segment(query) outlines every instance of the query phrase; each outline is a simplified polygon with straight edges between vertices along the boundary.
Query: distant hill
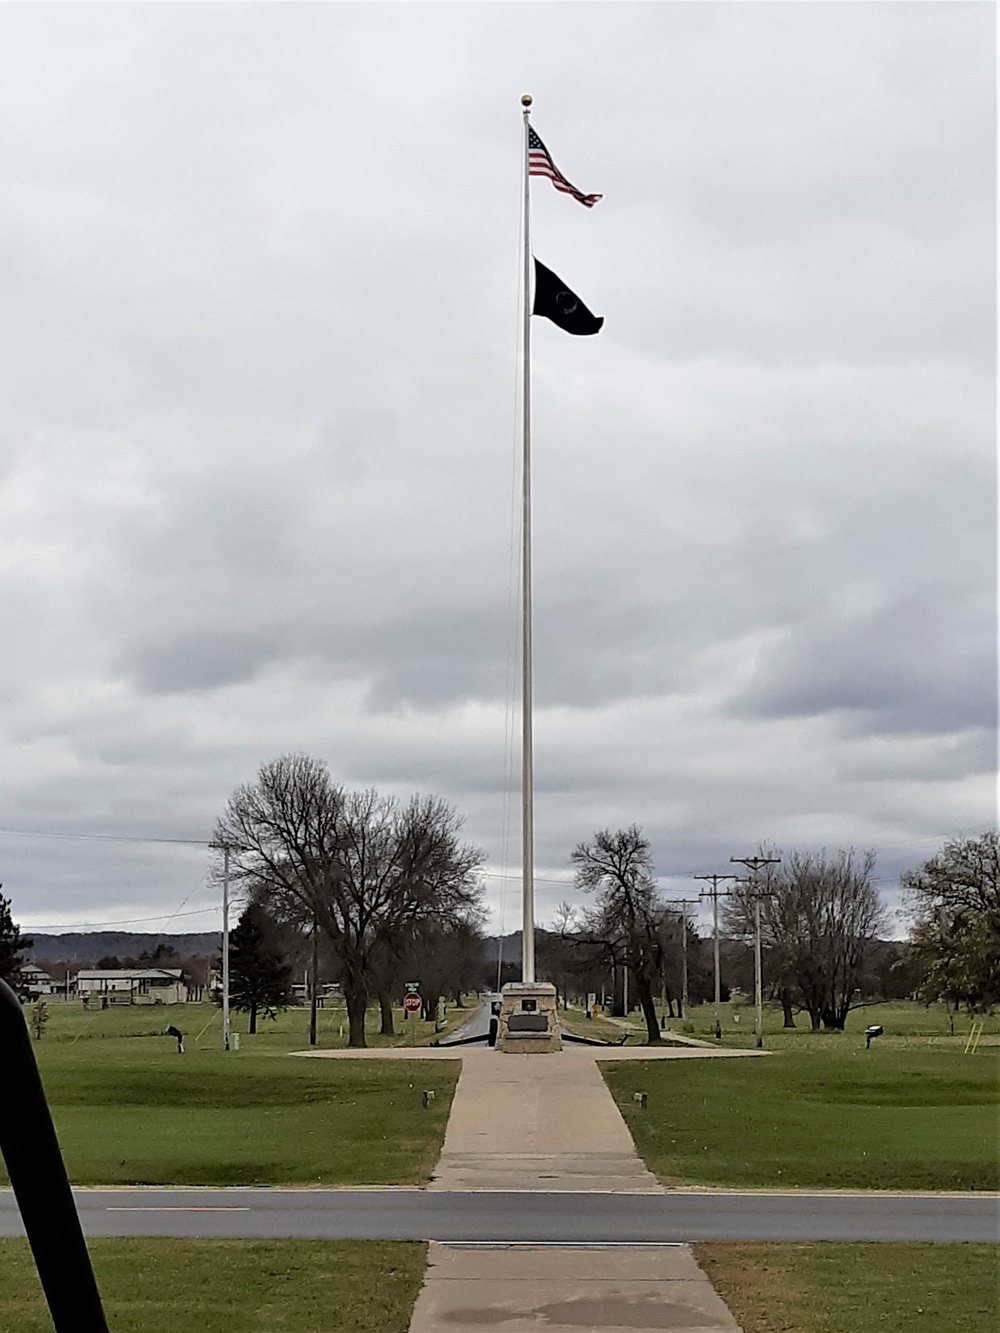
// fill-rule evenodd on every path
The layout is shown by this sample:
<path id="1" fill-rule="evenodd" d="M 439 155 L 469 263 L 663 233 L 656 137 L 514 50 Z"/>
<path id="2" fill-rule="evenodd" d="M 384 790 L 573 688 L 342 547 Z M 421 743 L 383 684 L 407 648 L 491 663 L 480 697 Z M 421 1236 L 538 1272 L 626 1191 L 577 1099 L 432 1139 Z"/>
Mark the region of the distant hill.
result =
<path id="1" fill-rule="evenodd" d="M 521 957 L 521 930 L 502 937 L 502 956 L 505 962 L 519 962 Z M 484 958 L 487 963 L 496 964 L 498 952 L 498 938 L 495 934 L 485 938 L 483 943 L 484 951 Z"/>
<path id="2" fill-rule="evenodd" d="M 94 966 L 100 958 L 112 956 L 138 958 L 143 952 L 152 953 L 159 944 L 166 944 L 182 958 L 192 956 L 212 956 L 220 950 L 220 931 L 176 934 L 132 933 L 117 931 L 32 935 L 33 947 L 24 954 L 29 960 L 39 964 L 58 962 L 76 963 L 85 966 Z"/>

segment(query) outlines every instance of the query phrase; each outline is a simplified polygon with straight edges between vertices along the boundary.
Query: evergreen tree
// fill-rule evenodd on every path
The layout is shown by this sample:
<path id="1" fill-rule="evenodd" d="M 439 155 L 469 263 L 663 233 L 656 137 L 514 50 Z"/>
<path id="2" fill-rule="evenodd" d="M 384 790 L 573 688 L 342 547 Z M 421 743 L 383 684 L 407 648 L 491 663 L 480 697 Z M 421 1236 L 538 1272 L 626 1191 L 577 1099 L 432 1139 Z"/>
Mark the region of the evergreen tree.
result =
<path id="1" fill-rule="evenodd" d="M 21 969 L 25 961 L 20 955 L 23 951 L 32 947 L 33 941 L 21 935 L 20 929 L 12 919 L 10 901 L 0 893 L 0 977 L 17 992 L 20 987 Z"/>
<path id="2" fill-rule="evenodd" d="M 144 950 L 140 953 L 138 961 L 141 966 L 152 968 L 176 968 L 181 963 L 176 950 L 173 946 L 161 941 L 152 952 Z"/>
<path id="3" fill-rule="evenodd" d="M 284 963 L 277 939 L 275 923 L 262 906 L 250 903 L 230 937 L 230 1003 L 232 1008 L 250 1014 L 249 1033 L 255 1034 L 258 1011 L 273 1019 L 278 1010 L 286 1008 L 292 1000 L 291 979 L 291 966 Z"/>

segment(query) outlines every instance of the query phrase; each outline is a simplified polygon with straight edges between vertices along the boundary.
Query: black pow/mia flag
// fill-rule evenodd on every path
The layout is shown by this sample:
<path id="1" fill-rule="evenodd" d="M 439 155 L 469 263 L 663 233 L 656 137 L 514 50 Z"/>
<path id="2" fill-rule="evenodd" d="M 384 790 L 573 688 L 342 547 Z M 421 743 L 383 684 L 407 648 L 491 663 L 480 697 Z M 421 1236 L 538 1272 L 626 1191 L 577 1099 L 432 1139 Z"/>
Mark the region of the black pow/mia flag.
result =
<path id="1" fill-rule="evenodd" d="M 598 333 L 604 321 L 602 317 L 596 317 L 556 274 L 535 259 L 535 290 L 533 314 L 546 317 L 568 333 L 575 335 L 589 335 Z"/>

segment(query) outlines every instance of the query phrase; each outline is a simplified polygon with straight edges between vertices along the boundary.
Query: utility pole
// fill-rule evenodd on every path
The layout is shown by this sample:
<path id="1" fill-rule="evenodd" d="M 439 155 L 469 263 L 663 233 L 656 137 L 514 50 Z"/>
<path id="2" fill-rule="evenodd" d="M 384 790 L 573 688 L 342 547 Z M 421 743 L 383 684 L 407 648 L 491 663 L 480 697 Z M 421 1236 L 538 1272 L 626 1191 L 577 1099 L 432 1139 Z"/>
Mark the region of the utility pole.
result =
<path id="1" fill-rule="evenodd" d="M 312 931 L 311 982 L 309 1042 L 310 1046 L 315 1046 L 317 1042 L 318 973 L 318 921 L 314 912 Z"/>
<path id="2" fill-rule="evenodd" d="M 763 898 L 773 896 L 770 892 L 761 886 L 758 878 L 759 872 L 764 866 L 782 863 L 780 858 L 773 858 L 753 856 L 746 858 L 729 857 L 731 862 L 745 865 L 750 870 L 749 888 L 754 907 L 755 942 L 754 947 L 755 971 L 755 1028 L 757 1049 L 763 1047 L 762 1024 L 762 973 L 760 905 Z"/>
<path id="3" fill-rule="evenodd" d="M 230 888 L 230 858 L 233 850 L 246 850 L 237 844 L 214 841 L 202 844 L 214 850 L 221 850 L 223 854 L 222 897 L 222 929 L 221 934 L 222 956 L 222 1043 L 224 1051 L 230 1051 L 230 976 L 229 953 L 229 910 Z"/>
<path id="4" fill-rule="evenodd" d="M 679 899 L 667 900 L 667 906 L 679 906 L 682 926 L 682 999 L 683 1017 L 687 1016 L 689 1000 L 688 969 L 687 906 L 696 905 L 701 899 L 695 899 Z"/>
<path id="5" fill-rule="evenodd" d="M 230 1051 L 230 973 L 229 950 L 229 901 L 230 879 L 230 855 L 231 849 L 228 844 L 223 844 L 223 894 L 222 917 L 222 1038 L 224 1051 Z"/>
<path id="6" fill-rule="evenodd" d="M 714 995 L 715 1023 L 715 1035 L 717 1040 L 721 1040 L 721 1024 L 719 1010 L 721 998 L 719 924 L 718 917 L 718 884 L 722 881 L 738 879 L 735 874 L 725 875 L 694 875 L 695 880 L 711 882 L 712 887 L 705 896 L 710 896 L 712 900 L 713 914 Z"/>

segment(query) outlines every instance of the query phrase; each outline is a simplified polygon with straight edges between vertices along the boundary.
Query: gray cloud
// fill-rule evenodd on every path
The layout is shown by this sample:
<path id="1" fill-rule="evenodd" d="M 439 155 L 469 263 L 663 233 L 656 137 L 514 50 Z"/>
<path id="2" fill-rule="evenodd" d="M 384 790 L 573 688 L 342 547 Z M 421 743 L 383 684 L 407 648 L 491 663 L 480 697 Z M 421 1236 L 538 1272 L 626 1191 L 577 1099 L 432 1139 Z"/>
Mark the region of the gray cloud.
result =
<path id="1" fill-rule="evenodd" d="M 808 716 L 841 712 L 865 714 L 863 722 L 855 718 L 853 725 L 867 730 L 925 733 L 962 731 L 974 726 L 990 732 L 996 724 L 995 678 L 996 658 L 993 637 L 986 632 L 994 604 L 991 598 L 965 599 L 953 588 L 917 587 L 892 603 L 802 626 L 778 644 L 741 699 L 742 707 L 763 716 Z M 984 630 L 969 632 L 978 621 Z"/>
<path id="2" fill-rule="evenodd" d="M 544 879 L 565 877 L 569 848 L 596 827 L 638 821 L 649 830 L 663 875 L 708 869 L 758 842 L 880 845 L 886 883 L 950 834 L 991 820 L 995 711 L 995 188 L 993 12 L 984 6 L 446 6 L 7 7 L 0 16 L 0 141 L 7 193 L 0 220 L 5 419 L 0 448 L 0 730 L 9 760 L 0 775 L 7 826 L 206 837 L 227 794 L 265 759 L 294 748 L 325 756 L 342 782 L 437 791 L 460 806 L 499 875 L 510 769 L 512 463 L 514 458 L 519 93 L 535 92 L 537 125 L 568 176 L 606 197 L 589 213 L 537 180 L 532 188 L 535 247 L 607 321 L 599 339 L 570 339 L 541 323 L 534 334 L 538 855 Z M 197 854 L 12 839 L 0 841 L 0 875 L 19 912 L 38 921 L 110 919 L 174 910 L 203 870 Z M 566 892 L 539 885 L 545 912 Z"/>

